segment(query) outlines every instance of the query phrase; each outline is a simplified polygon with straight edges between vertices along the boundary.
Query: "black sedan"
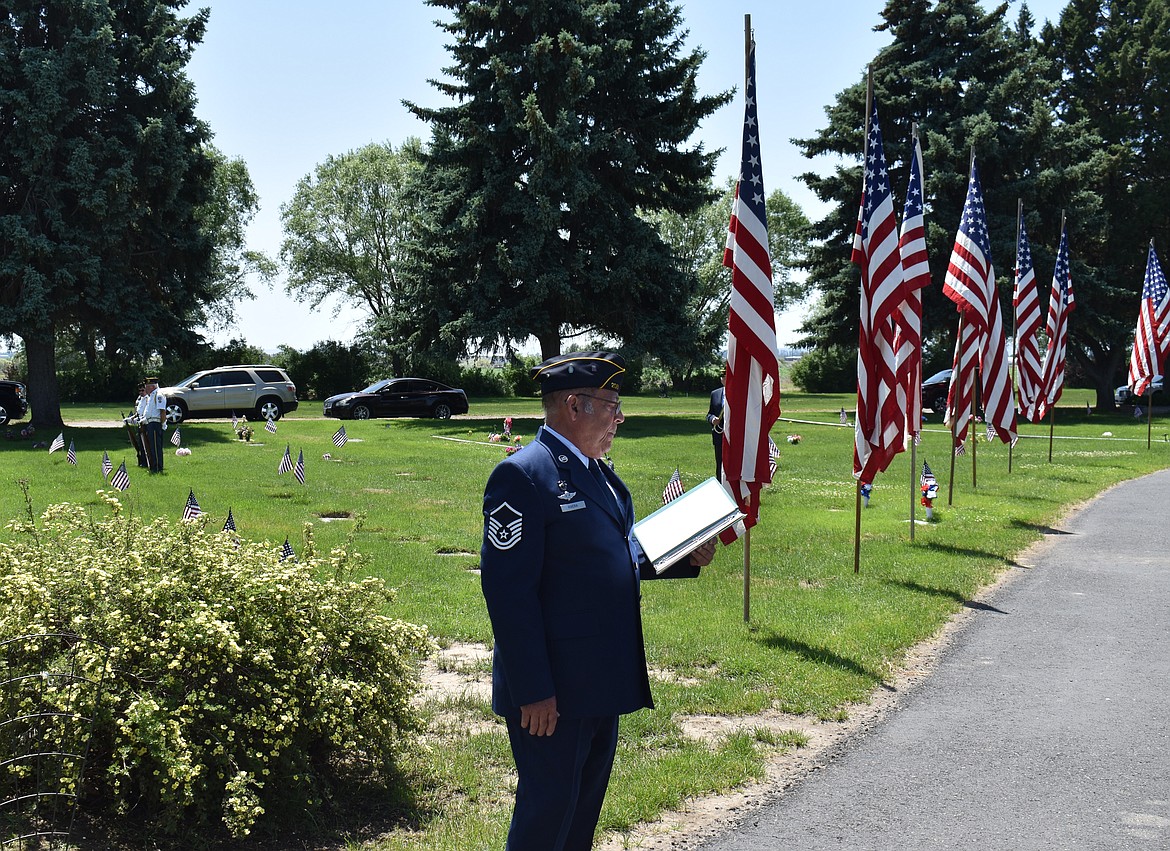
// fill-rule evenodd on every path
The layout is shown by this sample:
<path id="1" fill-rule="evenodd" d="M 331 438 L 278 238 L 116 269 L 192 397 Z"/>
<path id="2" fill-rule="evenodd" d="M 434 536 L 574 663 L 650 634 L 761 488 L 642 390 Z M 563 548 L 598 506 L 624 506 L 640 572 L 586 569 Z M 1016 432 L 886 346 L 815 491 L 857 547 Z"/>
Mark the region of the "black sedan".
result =
<path id="1" fill-rule="evenodd" d="M 0 426 L 6 425 L 9 421 L 22 419 L 28 409 L 26 386 L 18 381 L 0 380 Z"/>
<path id="2" fill-rule="evenodd" d="M 929 408 L 936 413 L 942 413 L 946 407 L 952 369 L 943 369 L 922 382 L 922 403 L 924 407 Z"/>
<path id="3" fill-rule="evenodd" d="M 328 397 L 323 404 L 324 416 L 342 419 L 366 419 L 382 417 L 431 417 L 442 419 L 468 412 L 468 402 L 465 392 L 430 380 L 414 378 L 398 378 L 378 381 L 362 390 Z"/>

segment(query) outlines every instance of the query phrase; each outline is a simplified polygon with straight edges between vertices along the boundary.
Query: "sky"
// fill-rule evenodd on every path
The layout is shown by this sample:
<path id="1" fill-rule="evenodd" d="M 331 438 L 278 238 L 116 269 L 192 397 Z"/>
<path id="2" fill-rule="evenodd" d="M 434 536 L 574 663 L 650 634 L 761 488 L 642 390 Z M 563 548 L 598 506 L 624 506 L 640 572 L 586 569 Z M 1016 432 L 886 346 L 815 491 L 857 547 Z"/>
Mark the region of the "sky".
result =
<path id="1" fill-rule="evenodd" d="M 442 13 L 418 0 L 195 0 L 187 9 L 210 8 L 208 29 L 187 70 L 196 88 L 198 116 L 212 128 L 214 144 L 229 157 L 244 159 L 262 205 L 247 232 L 249 247 L 277 259 L 282 239 L 280 208 L 290 200 L 298 183 L 326 159 L 375 143 L 399 144 L 412 135 L 427 141 L 431 132 L 401 102 L 406 99 L 425 106 L 442 106 L 445 100 L 427 81 L 444 78 L 443 68 L 450 64 L 446 34 L 433 23 Z M 724 149 L 714 175 L 718 184 L 737 173 L 743 120 L 744 16 L 749 14 L 756 39 L 761 153 L 766 192 L 782 189 L 815 220 L 825 208 L 797 178 L 806 171 L 829 172 L 836 161 L 831 158 L 805 159 L 792 140 L 811 137 L 826 125 L 825 109 L 841 91 L 861 79 L 866 63 L 891 39 L 875 31 L 885 0 L 752 0 L 735 8 L 723 0 L 683 0 L 682 6 L 689 45 L 708 53 L 698 76 L 704 94 L 735 88 L 733 101 L 708 117 L 692 140 L 708 150 Z M 254 281 L 255 299 L 238 304 L 236 323 L 207 335 L 217 344 L 238 337 L 273 354 L 281 344 L 304 350 L 323 340 L 352 342 L 366 315 L 331 301 L 315 311 L 285 294 L 283 275 L 271 288 Z M 801 305 L 778 315 L 777 332 L 781 347 L 793 342 L 809 305 Z M 1039 22 L 1057 17 L 1067 0 L 1032 0 L 1027 4 Z M 1022 0 L 1010 0 L 1009 19 L 1014 19 Z"/>

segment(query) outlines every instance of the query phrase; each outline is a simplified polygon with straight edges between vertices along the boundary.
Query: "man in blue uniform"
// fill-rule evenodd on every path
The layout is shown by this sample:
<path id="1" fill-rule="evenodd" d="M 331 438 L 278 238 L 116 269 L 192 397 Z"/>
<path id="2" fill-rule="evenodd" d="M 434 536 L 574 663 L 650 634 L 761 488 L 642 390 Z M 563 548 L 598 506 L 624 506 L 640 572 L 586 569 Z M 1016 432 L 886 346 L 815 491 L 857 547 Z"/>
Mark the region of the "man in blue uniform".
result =
<path id="1" fill-rule="evenodd" d="M 646 560 L 632 534 L 634 512 L 630 493 L 609 466 L 597 462 L 609 449 L 623 417 L 619 396 L 625 365 L 620 356 L 605 352 L 586 352 L 554 357 L 533 370 L 542 390 L 545 424 L 529 446 L 498 464 L 487 482 L 484 498 L 485 531 L 481 554 L 482 587 L 494 634 L 493 709 L 505 719 L 519 777 L 507 851 L 578 851 L 590 849 L 616 751 L 619 716 L 652 705 L 640 616 L 639 579 L 693 577 L 713 558 L 714 540 L 658 576 Z"/>

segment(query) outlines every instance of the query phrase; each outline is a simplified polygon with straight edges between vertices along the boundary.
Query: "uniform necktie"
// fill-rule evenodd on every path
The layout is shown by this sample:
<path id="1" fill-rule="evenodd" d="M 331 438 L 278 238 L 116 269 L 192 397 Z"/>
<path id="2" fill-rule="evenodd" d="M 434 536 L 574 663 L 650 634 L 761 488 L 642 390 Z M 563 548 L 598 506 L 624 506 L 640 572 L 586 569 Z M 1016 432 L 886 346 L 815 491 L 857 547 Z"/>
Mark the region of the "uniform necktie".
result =
<path id="1" fill-rule="evenodd" d="M 603 493 L 609 496 L 612 504 L 616 504 L 616 497 L 603 472 L 597 459 L 590 459 L 589 464 L 589 469 L 594 478 L 602 489 Z"/>

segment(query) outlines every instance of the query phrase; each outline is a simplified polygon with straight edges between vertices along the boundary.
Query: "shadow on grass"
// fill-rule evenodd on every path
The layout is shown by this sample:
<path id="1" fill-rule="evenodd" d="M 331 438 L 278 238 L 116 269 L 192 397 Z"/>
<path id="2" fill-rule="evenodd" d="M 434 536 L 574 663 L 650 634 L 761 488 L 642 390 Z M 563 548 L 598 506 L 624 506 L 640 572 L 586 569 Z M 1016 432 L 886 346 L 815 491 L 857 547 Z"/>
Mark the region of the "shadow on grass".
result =
<path id="1" fill-rule="evenodd" d="M 876 685 L 883 681 L 881 675 L 850 658 L 842 656 L 822 647 L 816 647 L 772 631 L 757 634 L 755 640 L 766 648 L 791 652 L 813 663 L 826 665 L 851 672 Z"/>
<path id="2" fill-rule="evenodd" d="M 934 596 L 950 598 L 968 609 L 1006 615 L 1008 612 L 991 605 L 981 602 L 968 599 L 965 595 L 953 590 L 924 585 L 920 583 L 911 581 L 896 581 L 891 584 L 904 588 L 913 592 L 926 594 Z"/>
<path id="3" fill-rule="evenodd" d="M 1047 535 L 1071 535 L 1076 533 L 1065 530 L 1052 527 L 1047 525 L 1037 524 L 1015 518 L 1012 518 L 1009 522 L 1013 528 L 1025 529 L 1035 531 Z"/>
<path id="4" fill-rule="evenodd" d="M 1003 554 L 971 548 L 933 542 L 928 542 L 923 546 L 927 549 L 933 550 L 950 555 L 955 555 L 979 559 L 987 559 L 1002 562 L 1009 566 L 1019 568 L 1026 567 L 1012 558 L 1003 556 Z"/>

